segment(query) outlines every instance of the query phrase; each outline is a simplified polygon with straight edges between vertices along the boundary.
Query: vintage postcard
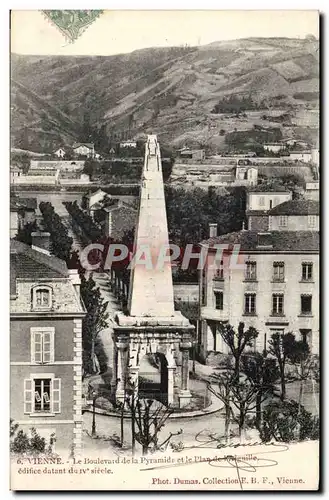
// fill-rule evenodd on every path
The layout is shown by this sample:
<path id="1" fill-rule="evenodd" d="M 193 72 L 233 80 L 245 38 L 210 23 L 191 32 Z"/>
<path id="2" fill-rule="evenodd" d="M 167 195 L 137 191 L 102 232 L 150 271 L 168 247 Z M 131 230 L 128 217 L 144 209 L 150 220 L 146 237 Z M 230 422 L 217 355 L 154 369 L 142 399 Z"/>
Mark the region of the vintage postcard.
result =
<path id="1" fill-rule="evenodd" d="M 319 126 L 319 13 L 315 11 L 205 11 L 15 10 L 11 14 L 10 298 L 10 445 L 12 490 L 298 491 L 317 491 L 320 483 L 319 452 L 320 385 L 319 274 L 320 161 Z"/>

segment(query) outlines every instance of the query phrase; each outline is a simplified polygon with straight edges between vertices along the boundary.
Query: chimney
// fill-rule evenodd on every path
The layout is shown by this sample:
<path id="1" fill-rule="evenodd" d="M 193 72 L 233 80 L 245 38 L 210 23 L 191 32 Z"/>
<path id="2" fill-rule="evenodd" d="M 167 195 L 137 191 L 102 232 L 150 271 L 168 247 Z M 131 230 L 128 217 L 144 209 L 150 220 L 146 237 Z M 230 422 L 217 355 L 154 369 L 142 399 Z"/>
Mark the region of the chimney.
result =
<path id="1" fill-rule="evenodd" d="M 48 255 L 50 255 L 50 233 L 46 232 L 37 231 L 31 233 L 32 241 L 32 249 Z"/>
<path id="2" fill-rule="evenodd" d="M 76 269 L 70 269 L 68 270 L 69 274 L 69 277 L 72 283 L 76 293 L 79 298 L 80 298 L 80 288 L 81 282 L 78 270 Z"/>
<path id="3" fill-rule="evenodd" d="M 212 238 L 216 237 L 217 235 L 217 223 L 209 223 L 209 237 Z"/>

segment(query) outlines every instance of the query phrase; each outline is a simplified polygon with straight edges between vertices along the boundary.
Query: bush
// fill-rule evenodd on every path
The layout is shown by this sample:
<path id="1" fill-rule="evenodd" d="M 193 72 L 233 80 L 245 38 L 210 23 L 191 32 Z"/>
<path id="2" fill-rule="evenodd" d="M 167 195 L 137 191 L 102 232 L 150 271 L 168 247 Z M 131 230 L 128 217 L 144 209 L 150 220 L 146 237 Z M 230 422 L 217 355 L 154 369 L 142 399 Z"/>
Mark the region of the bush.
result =
<path id="1" fill-rule="evenodd" d="M 263 415 L 263 423 L 260 434 L 263 441 L 267 442 L 273 439 L 277 441 L 285 442 L 296 441 L 302 441 L 308 439 L 319 439 L 319 418 L 314 416 L 305 409 L 303 405 L 299 405 L 295 400 L 285 400 L 283 401 L 269 403 L 264 410 Z"/>
<path id="2" fill-rule="evenodd" d="M 10 423 L 10 452 L 17 454 L 51 454 L 53 445 L 56 441 L 55 434 L 51 434 L 48 444 L 45 439 L 38 434 L 35 428 L 31 428 L 31 434 L 30 438 L 22 429 L 18 430 L 18 424 L 15 424 L 11 418 Z"/>

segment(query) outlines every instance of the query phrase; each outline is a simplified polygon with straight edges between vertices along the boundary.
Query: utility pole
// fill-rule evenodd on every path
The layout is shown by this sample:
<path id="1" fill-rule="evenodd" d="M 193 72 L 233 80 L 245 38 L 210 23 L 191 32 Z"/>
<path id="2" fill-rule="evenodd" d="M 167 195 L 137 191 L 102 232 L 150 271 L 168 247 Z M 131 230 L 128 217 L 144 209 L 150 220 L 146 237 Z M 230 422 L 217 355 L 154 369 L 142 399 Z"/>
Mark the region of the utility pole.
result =
<path id="1" fill-rule="evenodd" d="M 97 395 L 97 393 L 93 392 L 93 413 L 92 424 L 92 428 L 91 433 L 92 437 L 96 437 L 96 430 L 95 413 L 95 406 Z"/>

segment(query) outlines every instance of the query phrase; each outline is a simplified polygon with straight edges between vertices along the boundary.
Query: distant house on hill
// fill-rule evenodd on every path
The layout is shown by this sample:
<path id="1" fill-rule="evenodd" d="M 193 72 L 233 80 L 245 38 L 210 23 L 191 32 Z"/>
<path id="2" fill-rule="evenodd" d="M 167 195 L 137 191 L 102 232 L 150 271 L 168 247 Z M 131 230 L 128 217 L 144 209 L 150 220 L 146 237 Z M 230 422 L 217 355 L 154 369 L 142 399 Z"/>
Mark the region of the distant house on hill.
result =
<path id="1" fill-rule="evenodd" d="M 20 168 L 15 165 L 11 165 L 13 166 L 10 166 L 10 181 L 12 184 L 15 183 L 16 178 L 20 176 L 21 175 L 21 171 Z"/>
<path id="2" fill-rule="evenodd" d="M 179 157 L 183 159 L 188 159 L 197 160 L 201 161 L 205 159 L 205 150 L 203 149 L 194 149 L 194 150 L 187 148 L 183 148 L 179 150 L 178 149 Z"/>
<path id="3" fill-rule="evenodd" d="M 95 151 L 94 144 L 92 143 L 74 143 L 72 146 L 73 154 L 77 156 L 81 155 L 82 156 L 86 156 L 92 158 L 95 156 Z"/>
<path id="4" fill-rule="evenodd" d="M 66 153 L 64 149 L 60 148 L 54 152 L 54 155 L 58 157 L 58 158 L 62 158 L 64 157 Z"/>
<path id="5" fill-rule="evenodd" d="M 128 141 L 124 141 L 120 142 L 120 148 L 136 148 L 137 146 L 137 142 L 133 140 L 126 140 Z"/>
<path id="6" fill-rule="evenodd" d="M 290 155 L 289 158 L 294 161 L 299 161 L 303 162 L 308 163 L 312 161 L 312 152 L 310 151 L 290 151 Z"/>
<path id="7" fill-rule="evenodd" d="M 263 145 L 264 150 L 269 151 L 275 153 L 277 153 L 283 149 L 284 149 L 285 145 L 281 143 L 269 143 Z"/>

